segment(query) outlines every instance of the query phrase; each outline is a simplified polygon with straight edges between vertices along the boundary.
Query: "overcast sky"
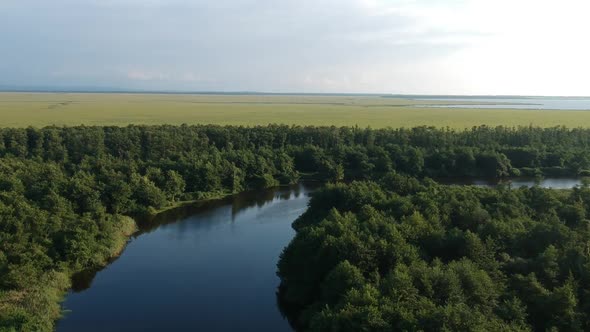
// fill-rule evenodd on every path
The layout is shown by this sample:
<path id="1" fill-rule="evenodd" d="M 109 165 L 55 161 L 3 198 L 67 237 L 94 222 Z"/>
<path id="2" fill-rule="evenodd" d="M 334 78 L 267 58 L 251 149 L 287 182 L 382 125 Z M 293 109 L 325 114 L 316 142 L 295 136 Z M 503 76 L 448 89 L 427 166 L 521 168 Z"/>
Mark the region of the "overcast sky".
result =
<path id="1" fill-rule="evenodd" d="M 321 92 L 451 94 L 590 95 L 590 0 L 234 0 L 0 0 L 0 85 L 74 87 L 110 87 L 131 89 L 213 91 Z"/>

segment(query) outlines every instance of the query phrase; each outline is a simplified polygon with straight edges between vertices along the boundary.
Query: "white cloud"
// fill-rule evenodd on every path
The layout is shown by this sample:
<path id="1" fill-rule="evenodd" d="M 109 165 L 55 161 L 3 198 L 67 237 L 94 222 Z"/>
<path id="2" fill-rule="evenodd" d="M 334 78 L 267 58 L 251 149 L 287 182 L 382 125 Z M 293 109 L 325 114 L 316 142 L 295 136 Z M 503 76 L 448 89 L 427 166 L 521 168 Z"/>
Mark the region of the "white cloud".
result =
<path id="1" fill-rule="evenodd" d="M 85 84 L 131 86 L 147 84 L 156 89 L 211 90 L 248 90 L 332 92 L 559 94 L 590 94 L 590 86 L 584 83 L 590 75 L 590 47 L 586 41 L 590 26 L 586 17 L 590 9 L 590 2 L 579 0 L 516 0 L 244 0 L 65 0 L 43 1 L 24 0 L 0 3 L 0 37 L 8 47 L 0 60 L 0 83 L 36 83 Z"/>

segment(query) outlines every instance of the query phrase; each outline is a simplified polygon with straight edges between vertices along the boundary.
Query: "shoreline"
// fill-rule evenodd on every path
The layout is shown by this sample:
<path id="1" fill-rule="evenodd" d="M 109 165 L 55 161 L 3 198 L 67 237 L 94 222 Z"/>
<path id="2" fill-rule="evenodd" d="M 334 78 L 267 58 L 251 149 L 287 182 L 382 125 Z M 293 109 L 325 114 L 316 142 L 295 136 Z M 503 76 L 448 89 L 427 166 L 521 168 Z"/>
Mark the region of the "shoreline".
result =
<path id="1" fill-rule="evenodd" d="M 56 271 L 67 278 L 67 287 L 62 287 L 53 290 L 59 299 L 55 304 L 58 308 L 57 312 L 59 312 L 58 316 L 51 317 L 53 324 L 53 331 L 55 331 L 60 320 L 64 319 L 69 310 L 62 306 L 68 293 L 72 290 L 72 278 L 76 275 L 88 271 L 95 270 L 99 271 L 103 269 L 123 254 L 132 237 L 142 231 L 138 220 L 145 218 L 152 218 L 160 214 L 179 208 L 195 204 L 211 202 L 225 199 L 232 196 L 247 192 L 252 190 L 246 190 L 235 193 L 229 192 L 222 192 L 213 194 L 205 198 L 192 200 L 178 201 L 159 209 L 151 209 L 145 215 L 132 217 L 127 215 L 118 215 L 125 222 L 122 226 L 119 232 L 115 233 L 114 245 L 109 250 L 111 254 L 103 258 L 99 264 L 78 270 Z M 289 186 L 287 185 L 279 185 L 278 187 Z M 263 188 L 267 190 L 272 188 Z"/>

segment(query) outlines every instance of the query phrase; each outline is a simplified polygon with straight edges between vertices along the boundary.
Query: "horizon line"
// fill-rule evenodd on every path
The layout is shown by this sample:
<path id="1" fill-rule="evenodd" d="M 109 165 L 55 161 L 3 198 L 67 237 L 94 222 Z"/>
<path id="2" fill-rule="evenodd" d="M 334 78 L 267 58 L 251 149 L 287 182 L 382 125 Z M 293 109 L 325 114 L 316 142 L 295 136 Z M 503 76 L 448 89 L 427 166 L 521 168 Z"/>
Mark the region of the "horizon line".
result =
<path id="1" fill-rule="evenodd" d="M 4 86 L 0 88 L 0 93 L 78 93 L 111 94 L 167 94 L 190 95 L 274 95 L 278 96 L 283 95 L 290 96 L 362 96 L 385 97 L 393 98 L 396 97 L 438 97 L 445 98 L 454 97 L 475 98 L 479 97 L 506 98 L 514 97 L 527 98 L 532 98 L 543 97 L 548 98 L 552 97 L 559 98 L 590 98 L 590 95 L 586 96 L 580 95 L 539 95 L 517 94 L 451 94 L 429 93 L 391 93 L 353 92 L 280 92 L 256 91 L 246 91 L 198 90 L 141 90 L 118 88 L 56 88 L 16 87 L 12 88 Z"/>

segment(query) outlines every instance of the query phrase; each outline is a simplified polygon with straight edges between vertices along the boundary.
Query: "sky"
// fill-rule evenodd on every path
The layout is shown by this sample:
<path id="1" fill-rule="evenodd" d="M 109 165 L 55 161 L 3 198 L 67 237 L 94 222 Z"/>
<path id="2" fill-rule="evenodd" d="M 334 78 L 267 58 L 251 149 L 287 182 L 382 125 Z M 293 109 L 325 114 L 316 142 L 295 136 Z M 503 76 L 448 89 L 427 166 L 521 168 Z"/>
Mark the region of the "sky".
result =
<path id="1" fill-rule="evenodd" d="M 469 95 L 541 95 L 590 96 L 590 19 L 590 0 L 218 0 L 0 0 L 0 86 L 88 87 L 170 91 L 246 91 L 324 93 L 462 94 Z"/>

